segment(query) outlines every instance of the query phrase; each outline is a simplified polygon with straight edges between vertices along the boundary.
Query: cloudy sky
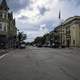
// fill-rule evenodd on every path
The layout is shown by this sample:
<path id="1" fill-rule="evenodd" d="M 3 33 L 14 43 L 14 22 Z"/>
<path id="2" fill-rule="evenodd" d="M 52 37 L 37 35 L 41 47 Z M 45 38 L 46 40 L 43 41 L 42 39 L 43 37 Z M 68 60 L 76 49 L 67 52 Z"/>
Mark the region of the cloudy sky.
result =
<path id="1" fill-rule="evenodd" d="M 27 41 L 33 41 L 36 36 L 40 36 L 44 35 L 44 34 L 49 32 L 54 29 L 54 27 L 60 23 L 59 16 L 59 11 L 61 11 L 61 19 L 64 20 L 71 16 L 75 16 L 80 15 L 80 0 L 7 0 L 7 2 L 10 8 L 14 13 L 14 17 L 16 18 L 16 25 L 19 30 L 20 28 L 20 31 L 22 31 L 27 34 L 28 38 Z"/>

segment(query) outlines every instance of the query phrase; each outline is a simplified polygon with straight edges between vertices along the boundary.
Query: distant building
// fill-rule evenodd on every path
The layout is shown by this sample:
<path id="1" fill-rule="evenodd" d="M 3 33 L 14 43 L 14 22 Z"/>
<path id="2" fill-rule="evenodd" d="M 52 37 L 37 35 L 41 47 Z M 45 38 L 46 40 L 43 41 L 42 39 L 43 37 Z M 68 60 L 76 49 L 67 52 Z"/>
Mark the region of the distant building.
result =
<path id="1" fill-rule="evenodd" d="M 7 4 L 6 0 L 2 0 L 1 4 L 0 5 L 0 48 L 3 48 L 1 47 L 6 48 L 13 48 L 15 46 L 16 42 L 17 29 L 15 23 L 15 19 L 13 19 L 13 13 L 9 11 L 9 8 Z"/>
<path id="2" fill-rule="evenodd" d="M 60 46 L 71 47 L 80 47 L 80 16 L 73 16 L 75 17 L 71 17 L 64 21 L 62 24 L 55 28 L 56 34 L 60 35 L 59 36 L 59 40 L 58 41 L 60 44 Z"/>

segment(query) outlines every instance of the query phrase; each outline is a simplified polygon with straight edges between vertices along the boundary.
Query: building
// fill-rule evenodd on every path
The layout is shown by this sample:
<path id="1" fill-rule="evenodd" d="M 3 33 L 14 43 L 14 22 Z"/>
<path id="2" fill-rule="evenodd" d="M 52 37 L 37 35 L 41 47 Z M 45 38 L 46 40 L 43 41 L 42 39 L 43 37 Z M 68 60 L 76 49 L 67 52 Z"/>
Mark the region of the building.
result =
<path id="1" fill-rule="evenodd" d="M 1 4 L 0 5 L 0 48 L 3 48 L 1 47 L 6 48 L 13 48 L 15 46 L 16 42 L 17 29 L 15 23 L 15 19 L 13 17 L 13 13 L 11 12 L 10 11 L 8 6 L 6 0 L 2 0 Z"/>
<path id="2" fill-rule="evenodd" d="M 72 17 L 71 17 L 67 19 L 57 27 L 55 28 L 56 34 L 60 35 L 59 36 L 59 40 L 58 41 L 60 44 L 60 46 L 65 47 L 80 47 L 80 16 L 74 16 Z"/>

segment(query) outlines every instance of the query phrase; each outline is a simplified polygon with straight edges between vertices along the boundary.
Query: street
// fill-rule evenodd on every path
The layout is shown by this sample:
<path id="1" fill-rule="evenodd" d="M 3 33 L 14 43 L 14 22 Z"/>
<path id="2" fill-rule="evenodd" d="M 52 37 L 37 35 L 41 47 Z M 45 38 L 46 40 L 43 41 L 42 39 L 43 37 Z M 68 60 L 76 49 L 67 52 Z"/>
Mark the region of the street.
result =
<path id="1" fill-rule="evenodd" d="M 10 51 L 6 56 L 0 59 L 0 80 L 80 80 L 80 49 L 58 49 L 44 48 L 28 47 L 25 49 L 21 49 L 23 50 L 18 49 Z"/>

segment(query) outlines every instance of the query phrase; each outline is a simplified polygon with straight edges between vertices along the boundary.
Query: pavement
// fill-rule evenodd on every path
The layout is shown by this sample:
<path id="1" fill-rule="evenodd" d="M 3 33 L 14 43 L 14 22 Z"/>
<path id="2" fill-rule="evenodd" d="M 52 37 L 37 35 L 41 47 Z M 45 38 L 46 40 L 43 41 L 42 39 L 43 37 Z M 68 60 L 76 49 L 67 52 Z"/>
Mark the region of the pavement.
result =
<path id="1" fill-rule="evenodd" d="M 26 49 L 22 49 L 22 50 L 19 49 L 11 51 L 5 56 L 1 59 L 0 60 L 0 80 L 80 80 L 80 49 L 58 49 L 44 48 L 28 47 Z"/>
<path id="2" fill-rule="evenodd" d="M 6 54 L 7 52 L 8 54 L 8 50 L 4 49 L 0 49 L 0 57 Z"/>

